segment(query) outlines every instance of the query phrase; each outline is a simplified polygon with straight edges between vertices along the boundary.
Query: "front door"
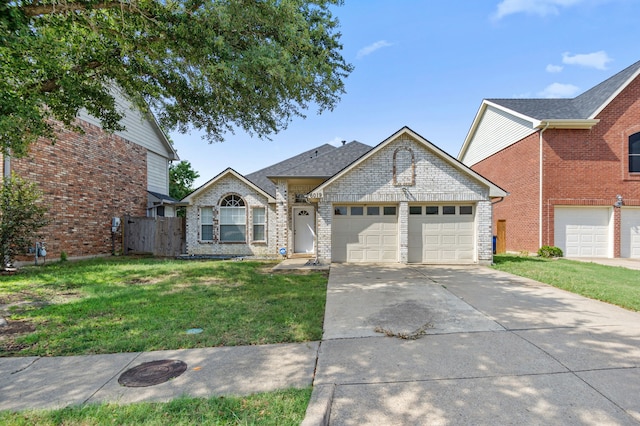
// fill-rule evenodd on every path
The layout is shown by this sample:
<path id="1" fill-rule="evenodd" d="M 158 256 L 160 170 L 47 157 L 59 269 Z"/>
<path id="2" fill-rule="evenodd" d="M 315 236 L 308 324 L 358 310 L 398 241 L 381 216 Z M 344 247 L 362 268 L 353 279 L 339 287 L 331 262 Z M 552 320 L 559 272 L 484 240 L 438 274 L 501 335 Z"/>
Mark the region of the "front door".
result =
<path id="1" fill-rule="evenodd" d="M 314 253 L 315 221 L 315 216 L 313 207 L 301 207 L 293 209 L 294 219 L 294 253 Z"/>

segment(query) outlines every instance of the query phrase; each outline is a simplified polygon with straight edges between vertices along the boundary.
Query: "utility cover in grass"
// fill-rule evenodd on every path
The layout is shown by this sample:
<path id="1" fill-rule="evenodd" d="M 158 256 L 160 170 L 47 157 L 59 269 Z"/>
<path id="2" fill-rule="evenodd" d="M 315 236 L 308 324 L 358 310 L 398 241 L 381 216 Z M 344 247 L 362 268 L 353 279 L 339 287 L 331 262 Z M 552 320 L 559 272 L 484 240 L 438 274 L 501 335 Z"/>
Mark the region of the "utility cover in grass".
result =
<path id="1" fill-rule="evenodd" d="M 187 364 L 179 360 L 158 360 L 141 364 L 126 371 L 119 377 L 118 382 L 120 385 L 128 387 L 144 387 L 156 385 L 177 377 L 184 373 L 187 368 Z"/>

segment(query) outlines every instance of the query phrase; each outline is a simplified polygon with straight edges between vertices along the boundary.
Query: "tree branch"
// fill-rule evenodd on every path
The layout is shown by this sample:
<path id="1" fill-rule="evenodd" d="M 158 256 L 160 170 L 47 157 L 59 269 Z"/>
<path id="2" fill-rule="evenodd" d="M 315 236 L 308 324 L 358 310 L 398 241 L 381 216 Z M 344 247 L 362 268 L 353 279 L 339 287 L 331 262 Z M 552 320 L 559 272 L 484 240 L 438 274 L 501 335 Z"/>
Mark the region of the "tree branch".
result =
<path id="1" fill-rule="evenodd" d="M 70 12 L 100 9 L 105 9 L 120 8 L 124 2 L 118 1 L 110 1 L 106 1 L 97 3 L 91 3 L 77 2 L 73 1 L 55 4 L 47 4 L 35 3 L 23 6 L 21 9 L 26 17 L 34 17 L 43 15 L 62 14 Z"/>

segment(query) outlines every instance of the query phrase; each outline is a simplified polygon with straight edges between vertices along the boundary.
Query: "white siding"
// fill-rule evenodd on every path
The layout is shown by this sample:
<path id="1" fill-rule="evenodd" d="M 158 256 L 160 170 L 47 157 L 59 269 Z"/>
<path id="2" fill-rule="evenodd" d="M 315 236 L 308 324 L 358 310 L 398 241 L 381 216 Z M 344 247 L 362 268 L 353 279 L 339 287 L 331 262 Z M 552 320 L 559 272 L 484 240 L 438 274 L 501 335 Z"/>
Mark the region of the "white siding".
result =
<path id="1" fill-rule="evenodd" d="M 167 158 L 149 151 L 147 153 L 147 189 L 150 191 L 157 192 L 165 195 L 169 195 L 169 182 L 168 171 L 169 163 Z"/>
<path id="2" fill-rule="evenodd" d="M 124 114 L 121 124 L 125 127 L 126 130 L 115 132 L 115 134 L 125 139 L 142 146 L 153 152 L 157 153 L 166 157 L 170 157 L 171 153 L 163 141 L 163 137 L 153 122 L 154 118 L 148 117 L 133 107 L 127 99 L 123 97 L 120 91 L 114 90 L 114 94 L 118 111 Z M 77 118 L 100 127 L 100 121 L 96 118 L 88 114 L 86 110 L 81 110 Z"/>
<path id="3" fill-rule="evenodd" d="M 466 151 L 461 161 L 469 167 L 498 152 L 512 144 L 535 132 L 533 128 L 532 123 L 524 119 L 514 116 L 492 106 L 487 106 L 474 133 Z"/>

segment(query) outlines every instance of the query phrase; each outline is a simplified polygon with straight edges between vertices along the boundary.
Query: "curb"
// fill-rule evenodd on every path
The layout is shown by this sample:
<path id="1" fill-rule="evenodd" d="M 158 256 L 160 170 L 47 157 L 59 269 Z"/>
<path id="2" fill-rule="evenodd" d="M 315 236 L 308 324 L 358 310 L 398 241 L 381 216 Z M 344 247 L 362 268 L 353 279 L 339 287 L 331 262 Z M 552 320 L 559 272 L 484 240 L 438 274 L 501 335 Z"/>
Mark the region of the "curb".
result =
<path id="1" fill-rule="evenodd" d="M 335 384 L 327 384 L 314 386 L 304 419 L 300 426 L 328 426 L 331 412 L 331 407 L 336 386 Z"/>

